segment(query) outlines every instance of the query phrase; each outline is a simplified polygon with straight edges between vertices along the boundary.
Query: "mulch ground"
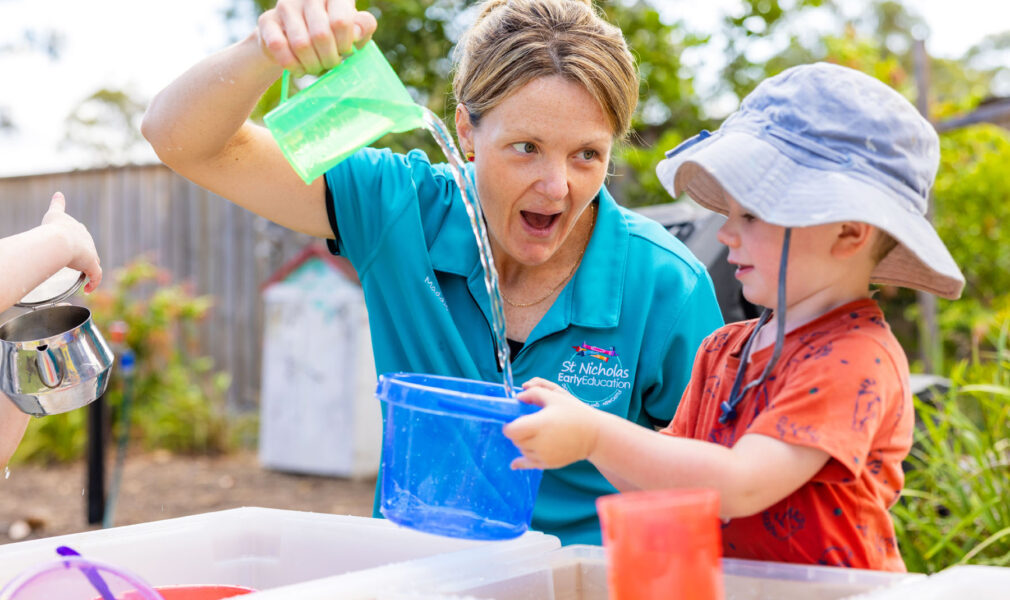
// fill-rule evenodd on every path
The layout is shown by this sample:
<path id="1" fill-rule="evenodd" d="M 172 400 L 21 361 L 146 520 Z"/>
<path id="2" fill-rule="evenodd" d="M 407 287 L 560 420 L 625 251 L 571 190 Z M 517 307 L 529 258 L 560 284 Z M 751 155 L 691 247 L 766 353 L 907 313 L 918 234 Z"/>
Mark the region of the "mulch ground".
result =
<path id="1" fill-rule="evenodd" d="M 247 451 L 219 457 L 179 456 L 164 452 L 127 455 L 115 510 L 114 525 L 126 525 L 246 506 L 253 506 L 361 516 L 371 516 L 375 480 L 354 480 L 276 472 L 261 468 L 254 452 Z M 101 527 L 87 524 L 86 503 L 86 466 L 83 460 L 69 465 L 50 466 L 14 465 L 6 479 L 0 472 L 0 544 L 85 531 Z M 107 491 L 112 479 L 111 451 L 107 469 Z"/>

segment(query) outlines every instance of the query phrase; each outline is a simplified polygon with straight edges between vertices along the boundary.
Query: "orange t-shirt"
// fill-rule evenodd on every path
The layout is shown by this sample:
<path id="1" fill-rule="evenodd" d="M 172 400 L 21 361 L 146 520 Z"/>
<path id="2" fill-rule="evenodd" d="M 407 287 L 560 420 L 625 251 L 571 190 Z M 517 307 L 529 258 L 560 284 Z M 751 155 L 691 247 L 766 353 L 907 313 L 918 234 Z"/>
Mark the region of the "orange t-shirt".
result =
<path id="1" fill-rule="evenodd" d="M 781 501 L 754 515 L 730 520 L 722 529 L 724 555 L 729 557 L 898 571 L 905 571 L 888 510 L 898 498 L 904 481 L 901 463 L 911 448 L 914 419 L 907 360 L 875 301 L 867 299 L 843 305 L 787 334 L 779 360 L 765 382 L 749 391 L 737 407 L 738 419 L 725 425 L 718 423 L 721 403 L 728 400 L 746 340 L 757 324 L 754 320 L 727 325 L 708 336 L 697 352 L 691 380 L 666 434 L 714 442 L 730 448 L 745 434 L 754 433 L 827 452 L 831 458 L 812 479 Z M 772 345 L 753 352 L 743 385 L 760 376 L 773 352 Z"/>

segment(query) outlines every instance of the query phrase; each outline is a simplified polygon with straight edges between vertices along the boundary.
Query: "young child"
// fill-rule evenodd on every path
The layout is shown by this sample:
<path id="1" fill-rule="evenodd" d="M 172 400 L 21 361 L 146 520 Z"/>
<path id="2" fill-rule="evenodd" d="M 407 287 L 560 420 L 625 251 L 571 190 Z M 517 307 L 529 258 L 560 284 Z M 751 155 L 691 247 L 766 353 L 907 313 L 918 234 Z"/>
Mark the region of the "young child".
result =
<path id="1" fill-rule="evenodd" d="M 704 487 L 720 491 L 724 555 L 729 557 L 904 571 L 888 509 L 898 499 L 903 484 L 902 461 L 911 448 L 914 419 L 906 358 L 871 294 L 869 283 L 900 285 L 955 299 L 963 287 L 964 277 L 924 215 L 939 159 L 938 138 L 932 127 L 902 96 L 873 78 L 837 65 L 815 64 L 792 68 L 760 84 L 714 135 L 703 132 L 670 152 L 657 171 L 666 188 L 675 196 L 685 192 L 702 205 L 729 217 L 718 233 L 749 302 L 770 308 L 758 320 L 728 324 L 708 337 L 697 352 L 692 377 L 670 426 L 657 434 L 587 406 L 553 383 L 540 379 L 527 382 L 520 398 L 544 409 L 506 425 L 505 432 L 523 452 L 513 468 L 553 468 L 587 458 L 621 491 L 655 488 Z"/>
<path id="2" fill-rule="evenodd" d="M 0 288 L 0 313 L 10 308 L 29 292 L 63 267 L 69 267 L 83 272 L 90 278 L 85 291 L 91 292 L 101 283 L 102 271 L 92 237 L 84 226 L 66 213 L 64 196 L 58 192 L 52 197 L 50 206 L 42 221 L 41 225 L 25 232 L 0 239 L 0 273 L 3 279 Z M 23 436 L 30 417 L 21 411 L 0 391 L 0 468 L 5 467 Z"/>

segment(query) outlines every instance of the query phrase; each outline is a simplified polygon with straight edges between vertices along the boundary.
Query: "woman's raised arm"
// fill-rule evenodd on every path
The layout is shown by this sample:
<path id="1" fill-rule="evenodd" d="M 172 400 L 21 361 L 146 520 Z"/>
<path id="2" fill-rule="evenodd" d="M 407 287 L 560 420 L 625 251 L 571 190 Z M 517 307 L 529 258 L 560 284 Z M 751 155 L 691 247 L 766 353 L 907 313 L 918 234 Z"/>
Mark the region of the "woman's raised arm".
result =
<path id="1" fill-rule="evenodd" d="M 375 19 L 367 12 L 355 12 L 353 0 L 280 0 L 277 7 L 261 15 L 257 30 L 243 40 L 198 62 L 154 97 L 143 120 L 142 131 L 163 162 L 179 174 L 245 208 L 290 229 L 320 237 L 332 236 L 326 215 L 324 184 L 321 178 L 306 186 L 291 168 L 267 129 L 247 121 L 259 98 L 287 67 L 295 74 L 317 73 L 338 63 L 349 39 L 364 43 L 375 29 Z"/>

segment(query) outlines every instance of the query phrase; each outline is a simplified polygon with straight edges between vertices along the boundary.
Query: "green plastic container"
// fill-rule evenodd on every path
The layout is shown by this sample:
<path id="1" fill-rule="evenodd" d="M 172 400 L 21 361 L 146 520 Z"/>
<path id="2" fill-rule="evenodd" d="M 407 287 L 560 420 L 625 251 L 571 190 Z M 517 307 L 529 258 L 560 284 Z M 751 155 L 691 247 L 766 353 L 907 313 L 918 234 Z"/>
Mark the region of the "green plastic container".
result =
<path id="1" fill-rule="evenodd" d="M 388 133 L 406 131 L 423 125 L 422 108 L 415 103 L 377 46 L 371 41 L 289 100 L 286 95 L 288 72 L 284 73 L 280 105 L 268 113 L 264 120 L 283 153 L 298 175 L 308 184 L 354 152 Z"/>

